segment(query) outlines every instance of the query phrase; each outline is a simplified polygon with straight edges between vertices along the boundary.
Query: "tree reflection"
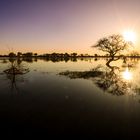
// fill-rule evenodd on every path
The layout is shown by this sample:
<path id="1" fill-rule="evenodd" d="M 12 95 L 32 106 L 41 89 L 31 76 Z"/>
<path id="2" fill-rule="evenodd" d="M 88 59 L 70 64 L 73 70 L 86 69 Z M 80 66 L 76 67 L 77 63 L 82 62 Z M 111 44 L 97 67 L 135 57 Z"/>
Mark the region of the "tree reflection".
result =
<path id="1" fill-rule="evenodd" d="M 10 58 L 9 61 L 10 62 L 8 67 L 5 71 L 4 69 L 4 73 L 6 74 L 7 79 L 11 80 L 10 81 L 10 86 L 12 91 L 16 90 L 18 93 L 17 82 L 19 80 L 18 77 L 25 74 L 29 72 L 29 70 L 30 69 L 26 68 L 26 66 L 22 64 L 22 60 L 20 59 L 18 59 Z"/>
<path id="2" fill-rule="evenodd" d="M 126 82 L 126 81 L 123 80 L 120 74 L 120 70 L 119 67 L 113 66 L 111 66 L 107 68 L 106 69 L 100 77 L 99 76 L 97 80 L 96 78 L 95 84 L 99 87 L 105 91 L 114 95 L 123 95 L 127 93 L 128 86 Z"/>
<path id="3" fill-rule="evenodd" d="M 124 69 L 122 69 L 122 67 L 115 66 L 111 66 L 110 63 L 112 61 L 108 61 L 110 62 L 105 64 L 107 65 L 105 66 L 100 65 L 91 70 L 87 71 L 67 71 L 59 73 L 60 75 L 64 75 L 67 76 L 72 79 L 80 78 L 89 79 L 93 81 L 95 85 L 97 85 L 99 88 L 108 93 L 110 93 L 118 96 L 123 95 L 130 92 L 131 84 L 129 80 L 132 78 L 131 72 L 130 74 L 128 67 Z"/>

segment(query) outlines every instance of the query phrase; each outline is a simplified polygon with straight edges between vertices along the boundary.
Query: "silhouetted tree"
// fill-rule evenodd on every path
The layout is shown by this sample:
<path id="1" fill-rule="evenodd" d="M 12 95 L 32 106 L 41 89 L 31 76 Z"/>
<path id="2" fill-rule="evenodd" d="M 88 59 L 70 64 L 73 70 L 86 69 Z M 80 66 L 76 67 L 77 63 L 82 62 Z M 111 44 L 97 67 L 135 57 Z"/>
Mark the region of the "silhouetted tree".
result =
<path id="1" fill-rule="evenodd" d="M 93 56 L 97 57 L 99 55 L 96 54 Z"/>
<path id="2" fill-rule="evenodd" d="M 21 51 L 20 53 L 19 51 L 17 54 L 17 57 L 21 57 L 22 55 Z"/>
<path id="3" fill-rule="evenodd" d="M 13 61 L 10 61 L 9 59 L 10 64 L 6 70 L 4 70 L 4 72 L 9 80 L 11 81 L 11 89 L 13 92 L 14 88 L 17 92 L 18 90 L 16 83 L 17 79 L 18 78 L 16 78 L 19 74 L 20 76 L 29 72 L 29 69 L 25 67 L 25 65 L 20 64 L 23 62 L 19 60 L 21 59 L 13 59 Z"/>
<path id="4" fill-rule="evenodd" d="M 37 56 L 39 54 L 35 53 L 34 52 L 34 56 Z"/>
<path id="5" fill-rule="evenodd" d="M 68 58 L 70 55 L 67 53 L 65 53 L 64 56 L 66 58 Z"/>
<path id="6" fill-rule="evenodd" d="M 21 57 L 22 55 L 21 51 L 20 53 L 19 51 L 17 54 L 17 57 Z"/>
<path id="7" fill-rule="evenodd" d="M 129 47 L 127 46 L 132 46 L 132 43 L 130 42 L 125 41 L 123 37 L 124 36 L 118 35 L 112 35 L 107 37 L 106 37 L 99 40 L 96 45 L 92 46 L 92 47 L 97 48 L 97 49 L 102 51 L 108 53 L 108 55 L 114 59 L 114 56 L 127 48 Z"/>
<path id="8" fill-rule="evenodd" d="M 33 55 L 33 53 L 31 52 L 26 52 L 28 53 L 24 53 L 23 56 L 26 57 L 32 57 Z"/>
<path id="9" fill-rule="evenodd" d="M 76 57 L 77 55 L 77 53 L 72 53 L 71 55 L 72 57 Z"/>
<path id="10" fill-rule="evenodd" d="M 12 52 L 10 52 L 8 56 L 11 57 L 16 57 L 16 54 Z"/>

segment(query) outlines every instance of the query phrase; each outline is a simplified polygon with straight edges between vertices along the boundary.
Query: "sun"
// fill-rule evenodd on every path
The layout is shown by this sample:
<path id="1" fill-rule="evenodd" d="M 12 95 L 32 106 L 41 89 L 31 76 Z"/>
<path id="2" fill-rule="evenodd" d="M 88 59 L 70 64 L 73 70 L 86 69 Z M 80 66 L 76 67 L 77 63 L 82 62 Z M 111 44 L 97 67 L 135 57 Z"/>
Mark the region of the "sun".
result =
<path id="1" fill-rule="evenodd" d="M 136 33 L 134 31 L 128 30 L 123 32 L 123 36 L 125 40 L 125 41 L 129 41 L 133 43 L 137 42 L 136 41 Z"/>

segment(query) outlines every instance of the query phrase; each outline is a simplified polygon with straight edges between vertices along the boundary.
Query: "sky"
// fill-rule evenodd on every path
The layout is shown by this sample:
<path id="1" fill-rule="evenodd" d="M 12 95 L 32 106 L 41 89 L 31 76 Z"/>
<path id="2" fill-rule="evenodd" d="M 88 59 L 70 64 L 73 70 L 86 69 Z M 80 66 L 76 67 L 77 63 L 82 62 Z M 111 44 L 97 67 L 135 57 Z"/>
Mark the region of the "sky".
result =
<path id="1" fill-rule="evenodd" d="M 36 52 L 40 54 L 44 53 L 61 52 L 69 52 L 85 53 L 93 54 L 97 51 L 90 47 L 95 44 L 100 38 L 113 34 L 121 33 L 125 30 L 134 30 L 137 35 L 137 39 L 136 48 L 139 49 L 140 44 L 139 40 L 140 34 L 140 19 L 139 15 L 140 11 L 140 0 L 0 0 L 0 54 L 4 54 L 10 51 L 19 52 L 17 51 L 26 52 Z"/>

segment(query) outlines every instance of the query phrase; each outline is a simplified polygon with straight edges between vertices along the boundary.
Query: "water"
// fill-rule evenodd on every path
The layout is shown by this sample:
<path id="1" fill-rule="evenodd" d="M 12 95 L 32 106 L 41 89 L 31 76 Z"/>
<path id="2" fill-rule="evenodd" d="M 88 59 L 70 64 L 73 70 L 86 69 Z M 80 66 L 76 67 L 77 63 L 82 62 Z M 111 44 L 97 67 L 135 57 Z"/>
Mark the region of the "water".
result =
<path id="1" fill-rule="evenodd" d="M 111 62 L 109 66 L 106 65 L 106 59 L 101 59 L 97 60 L 88 58 L 84 59 L 78 59 L 66 61 L 52 61 L 45 59 L 38 59 L 10 60 L 7 58 L 1 58 L 0 61 L 0 124 L 2 129 L 9 133 L 15 133 L 15 130 L 21 130 L 26 134 L 34 134 L 35 132 L 48 134 L 84 134 L 96 136 L 112 136 L 129 137 L 137 135 L 137 132 L 140 128 L 140 68 L 140 63 L 139 59 L 129 59 L 125 62 L 122 60 Z M 16 67 L 16 74 L 14 74 L 10 71 L 12 67 Z"/>

